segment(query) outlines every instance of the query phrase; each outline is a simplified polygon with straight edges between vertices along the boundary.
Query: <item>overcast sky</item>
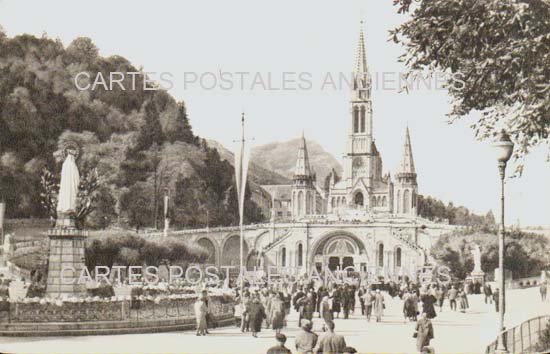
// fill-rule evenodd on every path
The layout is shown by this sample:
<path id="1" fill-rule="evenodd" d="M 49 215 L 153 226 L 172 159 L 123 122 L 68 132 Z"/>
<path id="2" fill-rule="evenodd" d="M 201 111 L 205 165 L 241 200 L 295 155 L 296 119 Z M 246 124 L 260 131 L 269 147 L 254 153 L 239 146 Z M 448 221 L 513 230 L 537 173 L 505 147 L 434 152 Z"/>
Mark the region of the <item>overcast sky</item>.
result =
<path id="1" fill-rule="evenodd" d="M 169 72 L 172 76 L 173 88 L 168 91 L 177 99 L 186 101 L 191 122 L 196 133 L 203 137 L 217 140 L 229 147 L 239 135 L 240 114 L 243 109 L 247 116 L 247 130 L 257 144 L 296 138 L 305 129 L 306 138 L 315 140 L 339 159 L 344 152 L 349 121 L 349 90 L 344 84 L 341 89 L 326 85 L 327 76 L 349 75 L 354 66 L 360 19 L 364 20 L 368 64 L 373 75 L 386 78 L 387 84 L 373 91 L 374 133 L 386 169 L 395 174 L 402 151 L 405 127 L 409 124 L 420 193 L 463 205 L 481 214 L 491 209 L 499 216 L 498 172 L 489 142 L 477 142 L 469 125 L 477 117 L 473 115 L 454 125 L 447 124 L 445 115 L 449 110 L 449 98 L 445 91 L 437 88 L 414 90 L 409 94 L 396 92 L 397 84 L 392 82 L 405 67 L 396 60 L 403 48 L 388 41 L 388 31 L 404 21 L 405 16 L 396 14 L 391 0 L 344 1 L 282 0 L 275 2 L 234 0 L 228 1 L 46 1 L 0 0 L 0 23 L 10 36 L 26 33 L 60 38 L 66 46 L 76 37 L 87 36 L 93 39 L 103 56 L 122 55 L 148 72 Z M 528 225 L 550 224 L 550 163 L 546 162 L 544 149 L 539 149 L 527 157 L 524 177 L 507 181 L 507 222 Z M 220 88 L 220 72 L 233 73 L 233 88 L 228 90 Z M 203 77 L 203 84 L 186 82 L 194 74 Z"/>

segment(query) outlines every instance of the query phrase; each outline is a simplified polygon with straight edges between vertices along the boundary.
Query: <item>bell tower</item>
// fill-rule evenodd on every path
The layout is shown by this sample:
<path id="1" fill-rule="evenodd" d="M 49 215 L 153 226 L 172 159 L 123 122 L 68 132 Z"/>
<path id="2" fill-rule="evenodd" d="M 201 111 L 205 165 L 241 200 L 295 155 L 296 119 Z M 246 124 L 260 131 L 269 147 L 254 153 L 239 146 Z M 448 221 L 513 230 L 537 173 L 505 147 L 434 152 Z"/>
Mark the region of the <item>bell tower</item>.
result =
<path id="1" fill-rule="evenodd" d="M 361 24 L 357 49 L 356 64 L 353 71 L 353 78 L 351 91 L 350 108 L 350 120 L 346 153 L 344 157 L 344 178 L 349 186 L 354 185 L 358 179 L 363 179 L 365 184 L 369 187 L 372 185 L 373 177 L 373 171 L 376 167 L 372 158 L 373 152 L 372 105 L 371 95 L 372 81 L 367 64 L 365 44 L 365 38 L 363 28 L 363 20 Z"/>

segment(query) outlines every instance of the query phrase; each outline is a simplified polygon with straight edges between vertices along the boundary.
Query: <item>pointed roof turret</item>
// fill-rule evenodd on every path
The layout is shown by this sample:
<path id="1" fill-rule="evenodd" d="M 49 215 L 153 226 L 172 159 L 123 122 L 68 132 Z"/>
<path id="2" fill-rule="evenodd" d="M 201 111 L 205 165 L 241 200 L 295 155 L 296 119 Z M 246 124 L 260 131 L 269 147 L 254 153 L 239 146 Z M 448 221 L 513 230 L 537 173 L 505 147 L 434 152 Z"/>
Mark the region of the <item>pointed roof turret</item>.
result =
<path id="1" fill-rule="evenodd" d="M 407 125 L 404 146 L 403 154 L 399 173 L 407 173 L 416 174 L 415 169 L 410 138 L 409 129 Z"/>
<path id="2" fill-rule="evenodd" d="M 309 160 L 309 156 L 308 154 L 306 141 L 303 131 L 302 135 L 299 148 L 298 150 L 298 154 L 294 176 L 306 176 L 310 177 L 312 174 L 312 172 Z"/>

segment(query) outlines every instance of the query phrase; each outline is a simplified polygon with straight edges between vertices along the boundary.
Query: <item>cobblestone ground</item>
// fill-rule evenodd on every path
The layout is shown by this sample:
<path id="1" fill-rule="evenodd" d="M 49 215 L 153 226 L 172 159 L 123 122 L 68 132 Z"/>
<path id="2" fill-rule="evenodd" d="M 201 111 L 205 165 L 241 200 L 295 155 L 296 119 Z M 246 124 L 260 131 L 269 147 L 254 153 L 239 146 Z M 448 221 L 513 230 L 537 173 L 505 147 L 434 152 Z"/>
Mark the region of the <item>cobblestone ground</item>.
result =
<path id="1" fill-rule="evenodd" d="M 35 353 L 49 353 L 70 352 L 77 353 L 120 352 L 131 353 L 172 352 L 199 353 L 264 353 L 274 342 L 273 330 L 264 330 L 259 334 L 259 338 L 253 338 L 248 334 L 243 334 L 235 327 L 211 330 L 211 335 L 204 337 L 196 337 L 193 332 L 182 332 L 102 336 L 33 338 L 0 338 L 0 352 Z M 488 343 L 495 339 L 497 330 L 498 318 L 493 305 L 485 304 L 481 295 L 470 295 L 470 309 L 465 313 L 450 311 L 447 302 L 440 314 L 433 320 L 435 336 L 432 345 L 438 353 L 483 353 Z M 387 308 L 382 323 L 368 322 L 360 314 L 359 308 L 348 320 L 336 319 L 336 331 L 345 336 L 347 343 L 362 353 L 415 353 L 415 341 L 412 337 L 414 324 L 403 321 L 401 313 L 402 302 L 397 299 L 393 300 L 387 297 Z M 537 288 L 519 290 L 512 290 L 507 293 L 508 300 L 507 326 L 514 326 L 530 318 L 544 314 L 550 314 L 550 302 L 541 303 Z M 283 331 L 288 338 L 287 346 L 294 351 L 294 338 L 297 333 L 297 313 L 291 313 L 288 322 L 288 327 Z M 314 330 L 320 331 L 322 320 L 314 318 Z"/>

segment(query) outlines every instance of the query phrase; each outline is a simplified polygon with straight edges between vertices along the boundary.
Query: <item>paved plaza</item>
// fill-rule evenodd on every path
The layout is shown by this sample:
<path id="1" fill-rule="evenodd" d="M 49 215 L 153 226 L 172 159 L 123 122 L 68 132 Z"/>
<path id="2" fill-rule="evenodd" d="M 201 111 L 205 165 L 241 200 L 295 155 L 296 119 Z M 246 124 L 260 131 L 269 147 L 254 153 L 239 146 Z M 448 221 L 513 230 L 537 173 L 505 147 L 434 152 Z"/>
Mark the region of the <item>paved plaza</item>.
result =
<path id="1" fill-rule="evenodd" d="M 158 352 L 213 353 L 264 353 L 274 342 L 274 334 L 272 330 L 264 330 L 259 334 L 259 338 L 253 338 L 248 334 L 242 334 L 237 327 L 213 329 L 210 336 L 198 337 L 192 332 L 179 332 L 123 335 L 72 337 L 24 338 L 0 338 L 0 352 L 35 353 L 49 353 L 70 352 L 74 353 L 105 352 L 143 353 Z M 494 306 L 484 304 L 482 295 L 469 295 L 470 308 L 466 314 L 450 311 L 447 302 L 442 312 L 433 320 L 435 336 L 432 344 L 438 353 L 482 353 L 488 343 L 495 339 L 498 321 Z M 345 336 L 346 342 L 362 353 L 382 352 L 389 353 L 408 353 L 415 352 L 415 341 L 412 336 L 415 323 L 405 323 L 401 314 L 402 302 L 397 298 L 393 300 L 386 295 L 387 309 L 382 323 L 368 322 L 360 315 L 359 307 L 349 320 L 336 319 L 336 331 Z M 541 303 L 537 287 L 523 290 L 512 290 L 508 292 L 507 317 L 507 326 L 514 326 L 530 318 L 544 314 L 550 314 L 550 302 Z M 297 313 L 292 312 L 284 332 L 288 338 L 287 346 L 294 351 L 294 338 L 297 333 Z M 320 332 L 322 319 L 314 318 L 314 330 Z"/>

